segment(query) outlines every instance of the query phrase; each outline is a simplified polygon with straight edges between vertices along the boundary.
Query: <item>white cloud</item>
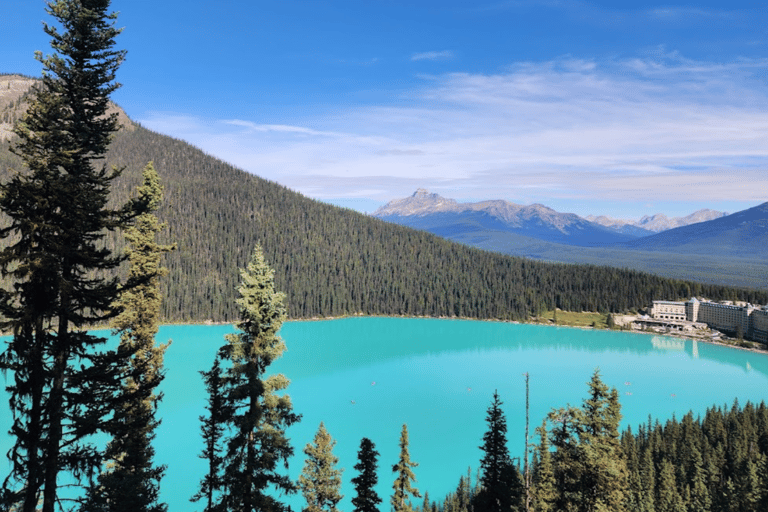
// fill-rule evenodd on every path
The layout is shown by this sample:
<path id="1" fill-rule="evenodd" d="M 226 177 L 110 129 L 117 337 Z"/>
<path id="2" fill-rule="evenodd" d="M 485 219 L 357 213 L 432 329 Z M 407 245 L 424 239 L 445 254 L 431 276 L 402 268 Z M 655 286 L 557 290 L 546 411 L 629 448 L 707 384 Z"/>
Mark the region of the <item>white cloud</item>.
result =
<path id="1" fill-rule="evenodd" d="M 448 50 L 442 51 L 431 51 L 419 53 L 416 53 L 411 56 L 411 61 L 428 60 L 447 60 L 453 58 L 454 55 L 452 51 Z"/>
<path id="2" fill-rule="evenodd" d="M 228 120 L 224 123 L 234 126 L 242 127 L 254 132 L 273 132 L 285 134 L 298 134 L 311 136 L 332 137 L 340 137 L 342 134 L 320 131 L 305 127 L 297 126 L 269 124 L 258 124 L 253 122 L 241 120 Z"/>
<path id="3" fill-rule="evenodd" d="M 541 63 L 518 63 L 503 73 L 488 75 L 457 73 L 434 77 L 409 94 L 410 104 L 397 106 L 340 107 L 330 116 L 300 120 L 289 125 L 237 120 L 213 122 L 181 116 L 157 114 L 141 122 L 150 128 L 189 140 L 215 156 L 316 198 L 365 197 L 382 201 L 404 196 L 419 186 L 458 197 L 503 198 L 518 202 L 547 202 L 553 198 L 593 201 L 612 199 L 647 202 L 679 199 L 765 201 L 768 182 L 768 87 L 759 77 L 768 70 L 768 60 L 747 60 L 724 63 L 696 62 L 662 50 L 650 58 L 599 62 L 566 59 Z"/>

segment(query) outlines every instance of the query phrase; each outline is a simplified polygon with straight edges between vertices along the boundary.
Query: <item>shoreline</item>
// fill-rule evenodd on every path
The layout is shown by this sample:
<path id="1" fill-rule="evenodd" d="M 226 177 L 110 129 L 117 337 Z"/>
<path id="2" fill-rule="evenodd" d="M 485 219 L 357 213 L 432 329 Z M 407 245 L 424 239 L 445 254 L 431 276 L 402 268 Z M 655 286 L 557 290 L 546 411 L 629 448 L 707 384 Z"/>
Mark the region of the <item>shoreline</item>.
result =
<path id="1" fill-rule="evenodd" d="M 531 319 L 530 321 L 473 318 L 469 317 L 443 316 L 380 315 L 355 313 L 350 315 L 303 318 L 288 318 L 285 322 L 313 322 L 348 319 L 353 318 L 379 318 L 384 317 L 410 319 L 459 320 L 489 322 L 497 322 L 522 325 L 538 325 L 548 327 L 562 327 L 576 329 L 599 331 L 611 331 L 641 334 L 655 336 L 662 336 L 679 339 L 695 341 L 762 354 L 768 355 L 768 344 L 763 348 L 754 346 L 748 347 L 739 345 L 737 339 L 731 343 L 715 340 L 705 336 L 679 332 L 659 332 L 636 329 L 613 329 L 563 323 L 553 323 L 549 318 L 544 321 Z M 207 326 L 224 325 L 233 325 L 237 322 L 205 320 L 203 321 L 177 322 L 160 323 L 158 327 L 186 325 L 203 325 Z M 109 326 L 95 326 L 88 330 L 110 330 Z M 760 345 L 760 342 L 745 341 L 754 345 Z M 12 333 L 0 333 L 0 336 L 8 336 Z"/>
<path id="2" fill-rule="evenodd" d="M 768 355 L 768 345 L 764 348 L 739 346 L 737 340 L 732 343 L 715 340 L 705 336 L 679 332 L 658 332 L 635 329 L 618 329 L 602 328 L 583 325 L 555 324 L 550 322 L 489 319 L 483 319 L 466 317 L 428 316 L 393 315 L 369 315 L 356 313 L 348 315 L 329 317 L 319 317 L 292 319 L 286 320 L 293 322 L 309 322 L 329 320 L 337 320 L 351 318 L 375 318 L 380 317 L 449 320 L 463 320 L 489 322 L 498 322 L 525 325 L 538 325 L 550 327 L 563 327 L 576 329 L 600 331 L 611 331 L 667 337 L 694 341 Z M 759 342 L 746 341 L 759 346 Z"/>

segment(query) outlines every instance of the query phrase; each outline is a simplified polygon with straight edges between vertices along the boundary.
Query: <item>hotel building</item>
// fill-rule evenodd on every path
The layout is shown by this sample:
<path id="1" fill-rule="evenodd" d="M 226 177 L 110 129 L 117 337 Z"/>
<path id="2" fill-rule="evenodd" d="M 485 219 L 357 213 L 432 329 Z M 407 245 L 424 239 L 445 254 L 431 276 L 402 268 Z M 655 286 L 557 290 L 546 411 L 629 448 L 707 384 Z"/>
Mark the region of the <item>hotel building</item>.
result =
<path id="1" fill-rule="evenodd" d="M 747 339 L 768 343 L 768 307 L 757 307 L 750 304 L 742 306 L 728 303 L 718 303 L 707 301 L 700 301 L 694 297 L 687 302 L 655 301 L 650 309 L 650 316 L 655 319 L 676 322 L 684 322 L 705 323 L 711 328 L 733 334 L 741 333 Z"/>

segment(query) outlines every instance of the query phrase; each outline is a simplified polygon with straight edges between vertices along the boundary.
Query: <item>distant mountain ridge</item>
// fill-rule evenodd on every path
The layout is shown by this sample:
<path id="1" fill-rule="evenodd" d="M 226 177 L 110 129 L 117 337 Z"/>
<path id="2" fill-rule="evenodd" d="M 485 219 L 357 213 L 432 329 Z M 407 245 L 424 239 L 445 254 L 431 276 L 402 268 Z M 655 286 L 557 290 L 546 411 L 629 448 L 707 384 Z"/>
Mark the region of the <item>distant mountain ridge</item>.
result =
<path id="1" fill-rule="evenodd" d="M 557 243 L 582 246 L 604 246 L 631 240 L 639 235 L 627 234 L 585 219 L 571 213 L 561 213 L 541 204 L 521 205 L 502 200 L 491 200 L 472 203 L 460 203 L 453 199 L 449 199 L 423 189 L 419 189 L 412 195 L 405 198 L 393 200 L 375 211 L 372 215 L 380 219 L 429 231 L 444 236 L 470 231 L 485 230 L 494 230 L 507 232 Z"/>
<path id="2" fill-rule="evenodd" d="M 622 244 L 624 247 L 649 251 L 673 251 L 694 254 L 720 254 L 726 256 L 738 256 L 748 254 L 754 254 L 764 258 L 768 244 L 768 201 L 755 207 L 711 220 L 670 229 L 651 236 L 642 238 Z"/>
<path id="3" fill-rule="evenodd" d="M 768 218 L 763 210 L 768 203 L 731 215 L 707 209 L 701 210 L 684 217 L 669 218 L 662 214 L 644 217 L 636 222 L 611 219 L 605 216 L 584 219 L 574 214 L 564 214 L 539 204 L 523 206 L 501 200 L 463 203 L 420 189 L 411 196 L 391 201 L 372 214 L 377 218 L 433 233 L 448 239 L 484 249 L 522 257 L 567 263 L 588 263 L 631 268 L 689 279 L 732 283 L 759 288 L 768 288 Z M 661 231 L 666 226 L 679 226 Z"/>
<path id="4" fill-rule="evenodd" d="M 644 216 L 636 221 L 610 218 L 604 215 L 597 216 L 591 215 L 582 218 L 574 214 L 558 212 L 544 205 L 537 203 L 528 206 L 520 205 L 503 200 L 489 200 L 472 203 L 460 203 L 453 199 L 443 197 L 436 193 L 430 193 L 427 189 L 419 188 L 409 197 L 392 200 L 374 212 L 373 216 L 381 218 L 392 216 L 421 216 L 447 212 L 456 213 L 470 211 L 484 211 L 514 225 L 520 226 L 524 220 L 529 220 L 537 216 L 552 223 L 557 229 L 562 230 L 579 218 L 618 232 L 636 233 L 638 237 L 661 232 L 666 230 L 712 220 L 728 215 L 728 213 L 707 209 L 702 209 L 683 217 L 670 218 L 662 213 Z M 628 227 L 640 229 L 628 230 Z"/>
<path id="5" fill-rule="evenodd" d="M 649 232 L 657 233 L 671 229 L 697 223 L 713 220 L 728 215 L 728 213 L 707 209 L 702 209 L 683 217 L 668 218 L 664 213 L 660 213 L 650 216 L 644 216 L 637 221 L 631 221 L 616 219 L 612 219 L 606 216 L 596 216 L 590 215 L 584 218 L 591 221 L 616 230 L 626 229 L 633 227 L 640 228 Z"/>

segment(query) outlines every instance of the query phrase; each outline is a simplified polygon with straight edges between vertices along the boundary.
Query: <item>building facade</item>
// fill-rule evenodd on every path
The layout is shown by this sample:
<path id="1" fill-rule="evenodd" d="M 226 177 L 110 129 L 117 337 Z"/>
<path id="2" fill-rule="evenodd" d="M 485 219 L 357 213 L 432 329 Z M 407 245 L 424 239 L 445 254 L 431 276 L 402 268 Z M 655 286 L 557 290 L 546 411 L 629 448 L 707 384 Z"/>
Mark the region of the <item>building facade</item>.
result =
<path id="1" fill-rule="evenodd" d="M 711 328 L 723 331 L 738 336 L 762 342 L 768 344 L 768 307 L 759 308 L 749 304 L 741 306 L 728 303 L 719 303 L 707 301 L 700 301 L 694 297 L 686 302 L 662 301 L 654 301 L 650 311 L 650 316 L 655 319 L 677 322 L 697 322 L 706 324 Z"/>

